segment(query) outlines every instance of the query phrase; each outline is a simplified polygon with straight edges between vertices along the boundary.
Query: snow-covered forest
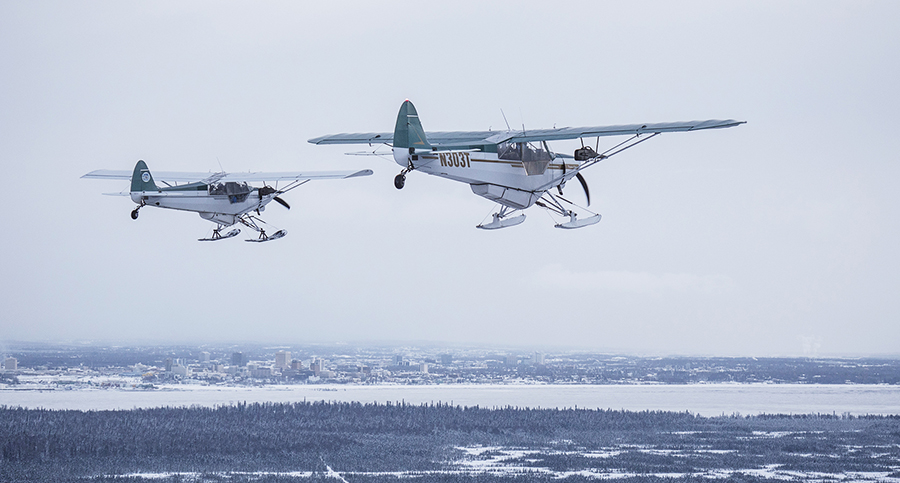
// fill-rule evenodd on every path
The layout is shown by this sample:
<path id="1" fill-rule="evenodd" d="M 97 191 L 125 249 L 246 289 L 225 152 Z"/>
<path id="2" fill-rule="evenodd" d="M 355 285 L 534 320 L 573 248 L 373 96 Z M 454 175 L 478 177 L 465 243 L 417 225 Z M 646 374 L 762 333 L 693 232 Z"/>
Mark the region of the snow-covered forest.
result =
<path id="1" fill-rule="evenodd" d="M 284 404 L 241 404 L 211 408 L 163 408 L 116 411 L 56 411 L 0 407 L 0 480 L 5 481 L 218 481 L 396 481 L 400 476 L 425 477 L 424 481 L 586 481 L 609 476 L 638 480 L 686 478 L 703 480 L 730 475 L 757 481 L 775 480 L 790 476 L 799 480 L 852 475 L 859 481 L 900 481 L 900 416 L 796 415 L 729 416 L 706 418 L 687 413 L 574 409 L 558 410 L 464 407 L 445 405 L 373 404 L 312 402 Z"/>

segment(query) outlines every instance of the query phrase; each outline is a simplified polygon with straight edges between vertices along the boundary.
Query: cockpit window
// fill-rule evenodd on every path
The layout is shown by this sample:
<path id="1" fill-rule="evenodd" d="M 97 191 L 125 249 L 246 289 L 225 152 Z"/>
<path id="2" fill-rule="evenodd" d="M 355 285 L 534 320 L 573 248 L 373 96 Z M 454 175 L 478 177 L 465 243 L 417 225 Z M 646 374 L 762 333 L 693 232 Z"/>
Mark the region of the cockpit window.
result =
<path id="1" fill-rule="evenodd" d="M 498 144 L 497 148 L 498 152 L 498 158 L 504 160 L 521 161 L 527 175 L 540 175 L 545 172 L 552 158 L 552 156 L 545 142 L 537 143 L 522 142 L 518 143 L 512 143 L 507 142 Z"/>
<path id="2" fill-rule="evenodd" d="M 224 183 L 215 183 L 209 185 L 208 192 L 211 195 L 228 195 L 230 203 L 236 203 L 245 201 L 252 189 L 246 182 L 226 182 Z"/>
<path id="3" fill-rule="evenodd" d="M 521 161 L 549 161 L 552 159 L 548 149 L 544 143 L 539 144 L 526 142 L 520 143 L 516 143 L 504 142 L 497 145 L 498 159 Z"/>
<path id="4" fill-rule="evenodd" d="M 521 160 L 521 151 L 519 143 L 513 143 L 505 142 L 501 143 L 497 146 L 498 154 L 498 158 L 506 160 Z"/>

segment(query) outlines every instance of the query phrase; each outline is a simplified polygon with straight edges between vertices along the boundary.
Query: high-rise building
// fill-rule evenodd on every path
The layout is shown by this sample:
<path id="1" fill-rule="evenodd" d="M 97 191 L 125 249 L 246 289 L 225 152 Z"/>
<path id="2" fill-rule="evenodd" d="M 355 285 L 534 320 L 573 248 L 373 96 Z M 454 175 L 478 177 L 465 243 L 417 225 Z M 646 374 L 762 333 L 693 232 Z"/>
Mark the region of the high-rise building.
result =
<path id="1" fill-rule="evenodd" d="M 453 358 L 451 354 L 441 354 L 440 358 L 441 362 L 441 364 L 447 365 L 452 364 L 452 362 Z"/>
<path id="2" fill-rule="evenodd" d="M 201 351 L 200 354 L 199 361 L 202 363 L 206 363 L 210 362 L 210 353 L 206 351 Z"/>
<path id="3" fill-rule="evenodd" d="M 234 366 L 244 366 L 245 364 L 244 356 L 242 352 L 233 352 L 231 359 L 231 364 Z"/>
<path id="4" fill-rule="evenodd" d="M 5 370 L 17 370 L 17 359 L 13 357 L 7 357 L 4 361 L 4 366 L 3 366 Z"/>
<path id="5" fill-rule="evenodd" d="M 173 362 L 172 358 L 166 358 L 165 363 L 165 371 L 167 372 L 171 372 L 173 368 Z"/>
<path id="6" fill-rule="evenodd" d="M 289 367 L 293 370 L 302 370 L 302 362 L 299 360 L 295 359 L 291 361 L 291 367 Z"/>
<path id="7" fill-rule="evenodd" d="M 275 367 L 282 369 L 288 368 L 290 366 L 291 356 L 291 351 L 278 351 L 275 355 Z"/>
<path id="8" fill-rule="evenodd" d="M 399 366 L 402 364 L 403 360 L 403 356 L 401 355 L 394 355 L 392 359 L 392 365 L 395 366 Z"/>
<path id="9" fill-rule="evenodd" d="M 544 363 L 544 356 L 543 354 L 539 352 L 535 352 L 533 356 L 533 364 L 538 365 L 543 365 Z"/>

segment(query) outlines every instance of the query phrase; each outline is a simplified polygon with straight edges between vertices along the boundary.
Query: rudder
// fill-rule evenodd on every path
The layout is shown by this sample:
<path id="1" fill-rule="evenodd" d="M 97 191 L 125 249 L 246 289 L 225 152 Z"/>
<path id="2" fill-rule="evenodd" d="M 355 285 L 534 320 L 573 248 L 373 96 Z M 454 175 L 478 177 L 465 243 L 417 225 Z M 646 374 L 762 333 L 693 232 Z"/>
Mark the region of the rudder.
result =
<path id="1" fill-rule="evenodd" d="M 397 119 L 393 139 L 393 148 L 400 148 L 430 149 L 431 147 L 427 140 L 416 110 L 413 104 L 407 99 L 401 106 Z"/>
<path id="2" fill-rule="evenodd" d="M 143 160 L 139 160 L 134 169 L 131 186 L 131 192 L 159 191 L 146 164 Z"/>

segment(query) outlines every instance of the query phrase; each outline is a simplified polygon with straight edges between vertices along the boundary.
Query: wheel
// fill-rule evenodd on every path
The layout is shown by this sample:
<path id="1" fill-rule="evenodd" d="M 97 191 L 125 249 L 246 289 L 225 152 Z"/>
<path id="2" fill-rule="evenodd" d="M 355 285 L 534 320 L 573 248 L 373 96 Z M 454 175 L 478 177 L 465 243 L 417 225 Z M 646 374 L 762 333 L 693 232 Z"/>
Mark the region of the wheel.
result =
<path id="1" fill-rule="evenodd" d="M 405 175 L 401 173 L 397 175 L 394 179 L 394 186 L 398 189 L 402 189 L 405 185 Z"/>
<path id="2" fill-rule="evenodd" d="M 131 212 L 131 218 L 134 220 L 138 219 L 139 213 L 140 212 L 136 209 Z"/>

